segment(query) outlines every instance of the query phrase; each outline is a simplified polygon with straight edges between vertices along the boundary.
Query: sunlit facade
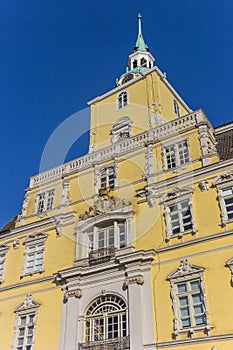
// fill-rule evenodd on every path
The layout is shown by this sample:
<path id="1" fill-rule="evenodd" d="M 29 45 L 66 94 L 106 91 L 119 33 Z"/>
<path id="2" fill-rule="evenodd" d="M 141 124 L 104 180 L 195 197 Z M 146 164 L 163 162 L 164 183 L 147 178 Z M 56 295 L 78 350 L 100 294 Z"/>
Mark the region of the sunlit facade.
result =
<path id="1" fill-rule="evenodd" d="M 192 111 L 167 80 L 166 75 L 160 71 L 142 36 L 141 19 L 138 15 L 138 36 L 134 51 L 128 58 L 128 69 L 118 80 L 115 88 L 89 102 L 91 117 L 89 154 L 32 177 L 26 191 L 21 213 L 0 231 L 0 314 L 1 350 L 24 350 L 154 350 L 158 349 L 179 350 L 233 350 L 233 303 L 231 303 L 233 274 L 233 166 L 232 162 L 233 138 L 232 123 L 214 129 L 202 109 Z"/>

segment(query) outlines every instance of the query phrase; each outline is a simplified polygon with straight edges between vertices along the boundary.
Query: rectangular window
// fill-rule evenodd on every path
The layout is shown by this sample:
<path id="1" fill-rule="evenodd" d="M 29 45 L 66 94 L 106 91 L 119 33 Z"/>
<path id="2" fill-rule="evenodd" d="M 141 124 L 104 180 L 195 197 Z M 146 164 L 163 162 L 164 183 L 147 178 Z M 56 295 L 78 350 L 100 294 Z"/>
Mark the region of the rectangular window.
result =
<path id="1" fill-rule="evenodd" d="M 175 204 L 168 207 L 171 225 L 171 234 L 174 235 L 184 232 L 192 230 L 193 227 L 192 222 L 192 218 L 189 200 L 186 200 Z"/>
<path id="2" fill-rule="evenodd" d="M 38 198 L 38 211 L 37 209 L 38 213 L 39 213 L 43 212 L 45 207 L 45 193 L 43 193 L 39 195 Z"/>
<path id="3" fill-rule="evenodd" d="M 120 249 L 126 247 L 126 239 L 127 235 L 126 232 L 126 222 L 122 222 L 118 223 L 114 221 L 111 226 L 105 227 L 95 227 L 92 232 L 89 233 L 88 236 L 89 258 L 92 260 L 97 260 L 108 256 L 112 256 L 116 249 Z"/>
<path id="4" fill-rule="evenodd" d="M 5 264 L 6 254 L 4 253 L 0 253 L 0 283 L 3 279 L 4 271 Z"/>
<path id="5" fill-rule="evenodd" d="M 55 190 L 50 190 L 46 192 L 44 192 L 39 194 L 37 200 L 37 213 L 41 213 L 45 211 L 50 210 L 53 208 L 54 200 Z"/>
<path id="6" fill-rule="evenodd" d="M 180 112 L 179 105 L 176 99 L 173 99 L 173 105 L 175 114 L 179 117 L 180 117 Z"/>
<path id="7" fill-rule="evenodd" d="M 107 168 L 106 168 L 101 171 L 100 180 L 100 187 L 103 188 L 107 188 L 114 189 L 115 185 L 115 178 L 114 167 L 109 167 Z"/>
<path id="8" fill-rule="evenodd" d="M 43 267 L 43 262 L 44 248 L 45 248 L 44 244 L 40 244 L 36 245 L 31 245 L 27 246 L 26 251 L 26 261 L 25 272 L 26 274 L 31 273 L 42 271 Z"/>
<path id="9" fill-rule="evenodd" d="M 225 189 L 223 189 L 222 192 L 224 203 L 226 210 L 227 218 L 228 220 L 233 219 L 233 188 L 231 187 Z"/>
<path id="10" fill-rule="evenodd" d="M 201 283 L 199 279 L 197 280 L 189 281 L 177 284 L 177 294 L 179 313 L 180 324 L 181 328 L 184 328 L 205 325 L 206 323 L 206 319 L 203 294 L 201 290 Z"/>
<path id="11" fill-rule="evenodd" d="M 34 327 L 35 321 L 35 313 L 32 313 L 27 315 L 19 316 L 19 321 L 17 333 L 16 348 L 18 350 L 31 350 L 33 342 L 35 326 Z"/>
<path id="12" fill-rule="evenodd" d="M 167 169 L 171 169 L 184 164 L 188 163 L 190 160 L 188 144 L 186 140 L 170 146 L 165 147 L 164 152 L 164 156 L 165 168 Z"/>

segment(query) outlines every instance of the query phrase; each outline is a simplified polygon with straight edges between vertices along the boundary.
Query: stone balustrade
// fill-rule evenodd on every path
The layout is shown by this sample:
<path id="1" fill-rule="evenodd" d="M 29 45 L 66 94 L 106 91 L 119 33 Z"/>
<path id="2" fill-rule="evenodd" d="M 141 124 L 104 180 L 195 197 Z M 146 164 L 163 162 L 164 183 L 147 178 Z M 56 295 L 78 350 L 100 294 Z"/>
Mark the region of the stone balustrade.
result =
<path id="1" fill-rule="evenodd" d="M 211 127 L 209 121 L 201 109 L 183 117 L 178 118 L 173 121 L 166 123 L 132 137 L 124 139 L 115 144 L 109 146 L 76 159 L 64 164 L 41 173 L 30 178 L 30 188 L 42 185 L 72 173 L 77 172 L 92 166 L 97 163 L 113 159 L 114 157 L 119 156 L 142 147 L 149 143 L 155 143 L 176 135 L 184 132 L 202 124 L 205 124 Z"/>

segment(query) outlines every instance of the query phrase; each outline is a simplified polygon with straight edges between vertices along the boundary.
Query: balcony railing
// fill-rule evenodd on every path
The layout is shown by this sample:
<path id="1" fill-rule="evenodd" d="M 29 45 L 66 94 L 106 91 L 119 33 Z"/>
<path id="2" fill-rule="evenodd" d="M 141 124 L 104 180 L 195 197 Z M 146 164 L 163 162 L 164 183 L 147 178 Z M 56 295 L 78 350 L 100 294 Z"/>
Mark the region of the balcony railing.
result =
<path id="1" fill-rule="evenodd" d="M 102 341 L 97 341 L 86 343 L 80 344 L 80 350 L 123 350 L 130 349 L 130 346 L 129 337 L 125 337 L 123 338 L 118 338 Z"/>
<path id="2" fill-rule="evenodd" d="M 100 262 L 109 261 L 111 257 L 115 255 L 116 248 L 112 247 L 108 247 L 104 248 L 101 248 L 97 250 L 91 251 L 89 254 L 89 262 L 92 263 L 96 263 Z"/>
<path id="3" fill-rule="evenodd" d="M 189 130 L 202 123 L 210 125 L 208 120 L 201 109 L 190 114 L 156 127 L 150 130 L 129 138 L 123 139 L 115 144 L 86 155 L 69 162 L 56 167 L 32 177 L 30 181 L 30 188 L 38 186 L 63 177 L 64 176 L 93 166 L 96 162 L 103 161 L 107 161 L 114 158 L 115 156 L 119 156 L 139 148 L 142 147 L 149 142 L 157 142 Z"/>

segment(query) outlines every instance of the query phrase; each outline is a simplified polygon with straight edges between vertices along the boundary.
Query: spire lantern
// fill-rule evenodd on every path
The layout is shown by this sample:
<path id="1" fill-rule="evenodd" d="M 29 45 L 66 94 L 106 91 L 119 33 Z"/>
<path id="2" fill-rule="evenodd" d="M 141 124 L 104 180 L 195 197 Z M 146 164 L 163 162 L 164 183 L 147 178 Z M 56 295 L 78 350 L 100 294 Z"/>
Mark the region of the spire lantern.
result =
<path id="1" fill-rule="evenodd" d="M 137 17 L 138 19 L 138 34 L 135 47 L 134 48 L 134 52 L 128 56 L 128 66 L 125 74 L 123 74 L 118 82 L 118 85 L 124 84 L 126 82 L 142 74 L 146 71 L 152 68 L 155 60 L 150 51 L 143 38 L 142 31 L 142 15 L 139 13 Z"/>

